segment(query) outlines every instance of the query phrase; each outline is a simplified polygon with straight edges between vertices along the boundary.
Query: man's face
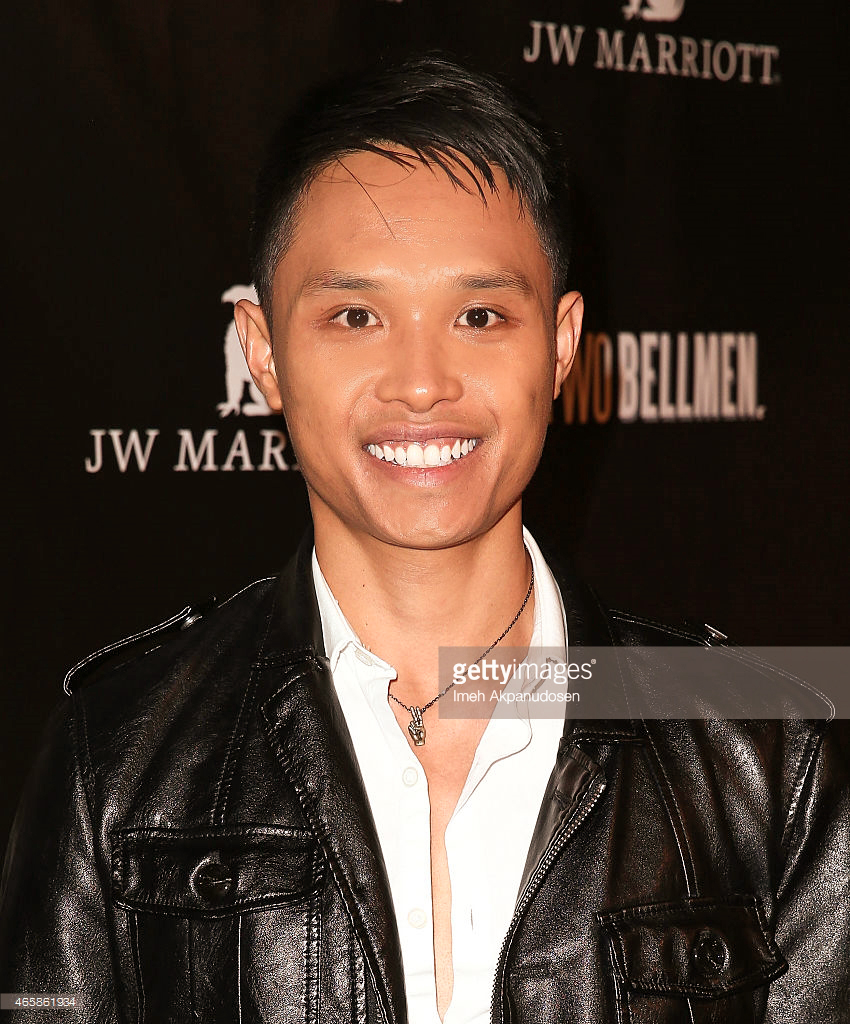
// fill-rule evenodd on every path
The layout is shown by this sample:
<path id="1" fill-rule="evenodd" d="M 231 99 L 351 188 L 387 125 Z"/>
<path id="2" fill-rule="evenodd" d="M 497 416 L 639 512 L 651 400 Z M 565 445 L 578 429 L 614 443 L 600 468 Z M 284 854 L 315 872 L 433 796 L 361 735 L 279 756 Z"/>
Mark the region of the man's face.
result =
<path id="1" fill-rule="evenodd" d="M 524 216 L 502 173 L 496 170 L 499 193 L 482 198 L 455 187 L 439 168 L 430 169 L 412 158 L 408 169 L 376 154 L 355 153 L 328 167 L 310 187 L 298 216 L 294 239 L 274 274 L 271 339 L 260 308 L 244 301 L 237 309 L 237 323 L 251 371 L 272 408 L 282 408 L 309 493 L 316 534 L 343 529 L 403 547 L 425 549 L 452 546 L 485 533 L 507 515 L 520 515 L 520 497 L 539 459 L 552 403 L 568 370 L 580 332 L 581 299 L 574 293 L 562 299 L 554 316 L 550 269 L 532 222 Z"/>

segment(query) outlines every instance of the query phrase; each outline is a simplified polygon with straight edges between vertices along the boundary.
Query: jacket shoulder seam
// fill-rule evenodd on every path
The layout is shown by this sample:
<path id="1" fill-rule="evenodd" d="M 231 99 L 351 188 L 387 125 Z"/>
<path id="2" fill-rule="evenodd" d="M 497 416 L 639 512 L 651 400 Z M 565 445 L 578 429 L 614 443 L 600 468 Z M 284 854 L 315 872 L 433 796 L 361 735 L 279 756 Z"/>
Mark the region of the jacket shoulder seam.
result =
<path id="1" fill-rule="evenodd" d="M 178 612 L 157 623 L 93 651 L 73 665 L 66 673 L 63 680 L 63 689 L 70 697 L 79 685 L 85 684 L 88 677 L 101 667 L 109 665 L 110 661 L 125 652 L 128 656 L 125 662 L 118 661 L 109 668 L 115 670 L 159 649 L 167 640 L 208 617 L 211 612 L 222 609 L 252 589 L 272 581 L 277 577 L 265 577 L 255 581 L 221 602 L 214 597 L 194 605 L 187 605 Z M 142 645 L 146 640 L 150 643 L 142 649 L 134 650 L 134 645 Z"/>

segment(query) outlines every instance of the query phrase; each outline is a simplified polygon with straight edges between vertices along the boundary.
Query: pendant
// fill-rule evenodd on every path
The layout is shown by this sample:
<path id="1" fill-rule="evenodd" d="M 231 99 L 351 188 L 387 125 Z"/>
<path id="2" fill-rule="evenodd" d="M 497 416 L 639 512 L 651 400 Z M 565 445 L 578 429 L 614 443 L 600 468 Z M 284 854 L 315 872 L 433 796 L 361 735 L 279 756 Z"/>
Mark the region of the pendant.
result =
<path id="1" fill-rule="evenodd" d="M 409 709 L 411 713 L 411 720 L 408 726 L 408 730 L 413 740 L 415 746 L 424 746 L 426 733 L 422 718 L 422 709 L 418 707 L 414 706 Z"/>

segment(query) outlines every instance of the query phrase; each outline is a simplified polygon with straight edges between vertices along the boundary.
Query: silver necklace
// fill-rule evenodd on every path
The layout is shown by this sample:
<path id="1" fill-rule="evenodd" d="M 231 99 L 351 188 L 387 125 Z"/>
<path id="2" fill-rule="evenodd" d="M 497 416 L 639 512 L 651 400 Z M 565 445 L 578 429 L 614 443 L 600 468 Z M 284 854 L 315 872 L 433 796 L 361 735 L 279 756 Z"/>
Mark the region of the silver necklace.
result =
<path id="1" fill-rule="evenodd" d="M 388 689 L 388 696 L 411 715 L 411 720 L 408 724 L 408 730 L 415 746 L 425 746 L 426 732 L 422 717 L 425 712 L 436 703 L 457 684 L 458 680 L 455 679 L 431 700 L 423 706 L 408 706 L 395 696 Z M 532 562 L 530 580 L 529 585 L 521 606 L 507 627 L 483 652 L 471 665 L 477 665 L 504 639 L 518 621 L 526 607 L 532 593 L 534 584 L 534 571 Z"/>

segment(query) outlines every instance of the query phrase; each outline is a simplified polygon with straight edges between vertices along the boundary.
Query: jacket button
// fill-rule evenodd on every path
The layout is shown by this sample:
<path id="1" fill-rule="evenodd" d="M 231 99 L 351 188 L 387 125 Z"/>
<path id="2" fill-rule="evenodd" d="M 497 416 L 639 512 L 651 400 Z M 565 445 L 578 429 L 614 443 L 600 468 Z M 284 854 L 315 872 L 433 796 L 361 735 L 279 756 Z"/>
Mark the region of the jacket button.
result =
<path id="1" fill-rule="evenodd" d="M 200 865 L 196 870 L 192 879 L 193 886 L 198 895 L 204 900 L 213 904 L 220 904 L 229 897 L 235 888 L 235 880 L 229 867 L 218 862 L 208 861 Z"/>
<path id="2" fill-rule="evenodd" d="M 708 977 L 718 977 L 727 965 L 729 953 L 726 943 L 718 932 L 712 929 L 703 929 L 698 934 L 693 944 L 691 954 L 694 965 L 699 972 Z"/>

